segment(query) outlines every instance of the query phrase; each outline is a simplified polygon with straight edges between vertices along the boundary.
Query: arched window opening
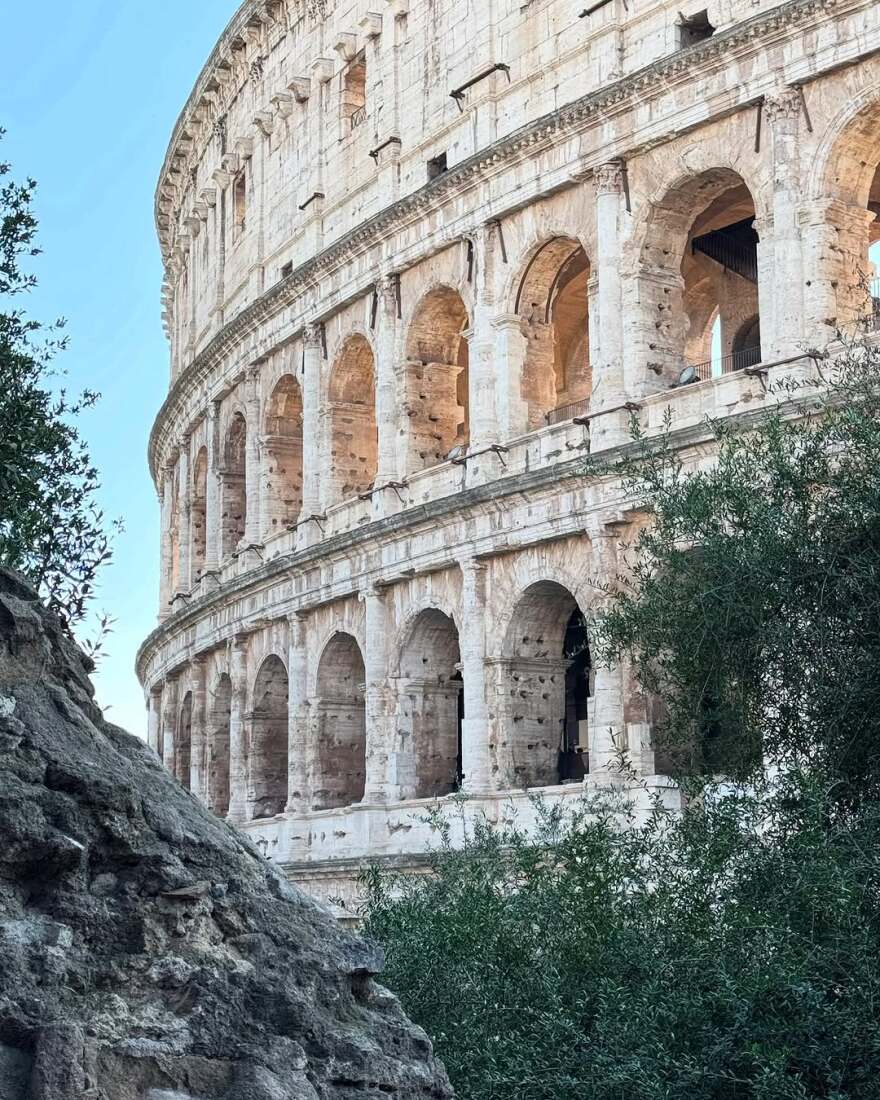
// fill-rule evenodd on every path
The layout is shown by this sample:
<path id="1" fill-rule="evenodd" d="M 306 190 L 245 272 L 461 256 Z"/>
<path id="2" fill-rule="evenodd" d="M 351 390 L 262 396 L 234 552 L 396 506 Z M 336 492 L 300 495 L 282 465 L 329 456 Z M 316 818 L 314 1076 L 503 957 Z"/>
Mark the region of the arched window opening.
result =
<path id="1" fill-rule="evenodd" d="M 369 342 L 358 334 L 347 341 L 331 373 L 329 391 L 330 415 L 330 448 L 331 502 L 336 503 L 368 491 L 374 485 L 378 460 L 378 433 L 376 417 L 374 357 Z"/>
<path id="2" fill-rule="evenodd" d="M 207 541 L 206 517 L 207 513 L 207 473 L 208 457 L 206 448 L 202 447 L 199 451 L 194 465 L 191 513 L 192 567 L 193 581 L 198 580 L 205 566 Z"/>
<path id="3" fill-rule="evenodd" d="M 259 670 L 254 687 L 254 703 L 251 721 L 251 735 L 248 765 L 248 807 L 250 820 L 270 818 L 284 812 L 287 801 L 288 763 L 288 676 L 281 658 L 273 655 L 266 658 Z"/>
<path id="4" fill-rule="evenodd" d="M 754 227 L 755 209 L 749 189 L 734 173 L 718 171 L 717 175 L 710 173 L 701 201 L 714 194 L 690 226 L 687 248 L 681 264 L 685 339 L 685 365 L 693 367 L 699 379 L 715 377 L 758 364 L 761 360 L 760 329 L 758 318 L 758 235 Z M 743 333 L 758 342 L 747 346 L 737 343 L 737 335 Z M 712 316 L 716 319 L 712 326 L 706 324 Z"/>
<path id="5" fill-rule="evenodd" d="M 584 617 L 571 593 L 557 582 L 545 581 L 530 586 L 522 595 L 506 633 L 502 658 L 496 665 L 502 734 L 499 762 L 507 785 L 513 788 L 531 788 L 582 779 L 589 769 L 588 703 L 592 693 L 592 667 L 587 629 Z"/>
<path id="6" fill-rule="evenodd" d="M 235 552 L 245 535 L 247 506 L 246 464 L 247 428 L 244 416 L 237 412 L 232 418 L 226 436 L 221 474 L 222 480 L 221 541 L 223 558 L 228 557 Z"/>
<path id="7" fill-rule="evenodd" d="M 263 533 L 264 537 L 284 531 L 297 522 L 302 506 L 303 464 L 303 406 L 300 386 L 292 375 L 285 375 L 276 384 L 269 399 L 264 426 L 264 444 L 267 456 L 265 479 L 267 531 Z"/>
<path id="8" fill-rule="evenodd" d="M 452 619 L 438 609 L 427 609 L 420 614 L 413 624 L 401 649 L 399 666 L 398 703 L 398 734 L 405 749 L 409 748 L 414 764 L 413 796 L 419 798 L 441 797 L 459 789 L 462 781 L 462 731 L 464 715 L 463 685 L 458 631 Z"/>
<path id="9" fill-rule="evenodd" d="M 460 295 L 451 287 L 440 287 L 428 294 L 421 303 L 410 325 L 407 341 L 406 391 L 405 408 L 408 424 L 407 472 L 412 473 L 428 468 L 466 451 L 469 444 L 469 349 L 466 336 L 470 324 L 466 308 Z"/>
<path id="10" fill-rule="evenodd" d="M 733 340 L 746 321 L 759 315 L 758 274 L 759 239 L 755 226 L 755 204 L 748 188 L 740 176 L 728 168 L 716 168 L 685 179 L 652 206 L 641 257 L 639 295 L 646 334 L 644 352 L 660 386 L 707 379 L 738 369 L 736 363 L 749 357 L 733 357 Z M 751 358 L 760 361 L 761 349 L 749 349 Z"/>
<path id="11" fill-rule="evenodd" d="M 349 806 L 360 802 L 364 799 L 366 779 L 366 750 L 365 667 L 361 652 L 355 637 L 339 632 L 329 642 L 321 658 L 317 680 L 317 774 L 312 778 L 313 805 L 316 810 Z"/>
<path id="12" fill-rule="evenodd" d="M 192 717 L 193 699 L 192 692 L 187 692 L 179 712 L 177 732 L 175 737 L 174 774 L 183 787 L 187 790 L 191 790 L 192 742 Z"/>
<path id="13" fill-rule="evenodd" d="M 731 352 L 734 370 L 741 370 L 755 366 L 760 362 L 761 350 L 760 322 L 758 316 L 753 316 L 744 322 L 733 339 Z"/>
<path id="14" fill-rule="evenodd" d="M 588 291 L 590 264 L 584 249 L 577 241 L 569 238 L 555 238 L 542 246 L 529 263 L 517 295 L 516 310 L 521 319 L 527 346 L 522 382 L 522 396 L 527 406 L 529 429 L 535 429 L 548 422 L 555 423 L 588 412 L 592 380 L 590 360 Z"/>
<path id="15" fill-rule="evenodd" d="M 227 675 L 222 673 L 209 698 L 208 739 L 208 804 L 217 815 L 225 817 L 229 811 L 230 788 L 229 782 L 230 752 L 229 742 L 232 692 L 231 678 Z"/>

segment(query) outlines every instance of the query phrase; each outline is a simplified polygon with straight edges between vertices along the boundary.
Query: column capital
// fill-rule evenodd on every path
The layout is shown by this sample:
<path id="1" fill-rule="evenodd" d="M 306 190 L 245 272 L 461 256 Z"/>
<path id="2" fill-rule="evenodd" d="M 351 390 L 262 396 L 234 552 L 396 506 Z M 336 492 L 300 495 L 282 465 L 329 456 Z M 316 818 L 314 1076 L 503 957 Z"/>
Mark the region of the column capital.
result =
<path id="1" fill-rule="evenodd" d="M 790 87 L 783 87 L 764 97 L 763 104 L 763 112 L 768 121 L 772 125 L 783 119 L 795 119 L 800 115 L 802 108 L 801 95 L 797 89 Z"/>
<path id="2" fill-rule="evenodd" d="M 624 190 L 624 166 L 622 160 L 613 160 L 597 166 L 594 171 L 594 176 L 597 195 L 622 194 Z"/>
<path id="3" fill-rule="evenodd" d="M 400 307 L 400 278 L 397 273 L 382 273 L 376 281 L 375 288 L 379 304 L 386 317 L 396 320 Z"/>
<path id="4" fill-rule="evenodd" d="M 302 334 L 303 345 L 308 350 L 321 350 L 322 346 L 322 327 L 320 323 L 312 322 L 304 326 Z"/>

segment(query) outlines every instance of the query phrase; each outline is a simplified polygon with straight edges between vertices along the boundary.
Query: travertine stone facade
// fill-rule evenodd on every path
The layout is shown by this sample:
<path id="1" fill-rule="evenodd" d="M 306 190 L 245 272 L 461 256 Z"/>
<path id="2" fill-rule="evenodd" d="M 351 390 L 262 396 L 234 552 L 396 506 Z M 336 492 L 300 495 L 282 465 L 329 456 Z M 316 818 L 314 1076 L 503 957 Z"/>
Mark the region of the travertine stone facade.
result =
<path id="1" fill-rule="evenodd" d="M 584 476 L 586 454 L 615 455 L 634 411 L 648 431 L 659 430 L 666 412 L 688 460 L 705 458 L 704 416 L 746 417 L 766 400 L 779 373 L 813 371 L 804 349 L 832 347 L 840 329 L 872 314 L 868 253 L 880 200 L 880 8 L 869 0 L 701 0 L 696 4 L 612 0 L 589 8 L 564 0 L 247 0 L 216 46 L 175 129 L 157 191 L 156 215 L 166 268 L 163 296 L 172 363 L 171 389 L 152 432 L 149 457 L 162 511 L 160 623 L 138 655 L 153 747 L 200 798 L 250 831 L 291 875 L 323 896 L 351 896 L 354 870 L 362 857 L 415 858 L 427 839 L 417 809 L 462 787 L 472 811 L 529 813 L 525 788 L 561 798 L 612 778 L 615 749 L 625 747 L 644 776 L 655 777 L 651 709 L 625 668 L 591 668 L 588 625 L 606 582 L 625 566 L 621 548 L 640 523 L 614 476 Z"/>

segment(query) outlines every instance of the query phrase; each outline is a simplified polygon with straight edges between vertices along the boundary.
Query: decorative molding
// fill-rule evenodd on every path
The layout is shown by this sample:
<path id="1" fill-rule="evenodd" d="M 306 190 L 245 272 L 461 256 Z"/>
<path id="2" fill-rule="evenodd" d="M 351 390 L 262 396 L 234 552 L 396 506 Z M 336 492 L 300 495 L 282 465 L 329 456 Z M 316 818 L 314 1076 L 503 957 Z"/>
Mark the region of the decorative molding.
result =
<path id="1" fill-rule="evenodd" d="M 328 83 L 332 80 L 335 72 L 335 64 L 332 59 L 324 57 L 318 57 L 312 63 L 310 69 L 314 77 L 318 82 L 323 84 Z"/>
<path id="2" fill-rule="evenodd" d="M 349 62 L 353 60 L 358 51 L 358 37 L 355 32 L 347 31 L 338 34 L 334 43 L 333 48 L 345 62 Z"/>
<path id="3" fill-rule="evenodd" d="M 381 36 L 382 32 L 383 16 L 379 13 L 373 12 L 369 12 L 359 21 L 359 27 L 363 36 L 368 40 L 372 40 Z"/>

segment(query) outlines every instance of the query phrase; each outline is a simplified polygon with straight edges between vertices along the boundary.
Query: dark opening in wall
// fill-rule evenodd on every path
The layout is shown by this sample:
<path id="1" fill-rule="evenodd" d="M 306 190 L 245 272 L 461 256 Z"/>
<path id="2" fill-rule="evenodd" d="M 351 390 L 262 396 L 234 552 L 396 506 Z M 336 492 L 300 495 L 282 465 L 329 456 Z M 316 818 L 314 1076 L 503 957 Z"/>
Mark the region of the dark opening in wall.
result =
<path id="1" fill-rule="evenodd" d="M 716 28 L 709 22 L 707 11 L 703 10 L 688 16 L 679 13 L 679 21 L 677 22 L 678 48 L 682 49 L 712 37 Z"/>
<path id="2" fill-rule="evenodd" d="M 245 229 L 247 201 L 247 186 L 246 173 L 243 168 L 235 178 L 233 185 L 234 228 L 238 235 Z"/>
<path id="3" fill-rule="evenodd" d="M 293 263 L 294 262 L 290 261 L 281 266 L 280 277 L 283 280 L 291 276 L 293 272 Z"/>
<path id="4" fill-rule="evenodd" d="M 367 117 L 366 98 L 367 67 L 365 55 L 362 51 L 350 62 L 344 74 L 342 105 L 343 116 L 348 119 L 352 130 L 356 129 L 364 123 Z"/>
<path id="5" fill-rule="evenodd" d="M 446 151 L 429 160 L 427 164 L 428 180 L 430 181 L 445 173 L 448 169 L 447 156 Z"/>

